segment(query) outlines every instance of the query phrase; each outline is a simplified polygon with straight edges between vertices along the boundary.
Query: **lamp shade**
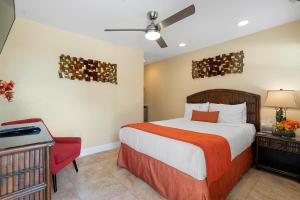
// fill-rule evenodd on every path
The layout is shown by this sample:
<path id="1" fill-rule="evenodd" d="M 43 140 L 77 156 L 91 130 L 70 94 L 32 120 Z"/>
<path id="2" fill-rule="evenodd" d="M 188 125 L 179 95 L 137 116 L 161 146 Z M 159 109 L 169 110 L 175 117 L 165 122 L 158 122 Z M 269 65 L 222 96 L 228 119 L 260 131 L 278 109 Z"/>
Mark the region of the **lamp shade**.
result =
<path id="1" fill-rule="evenodd" d="M 268 93 L 266 101 L 264 105 L 269 107 L 286 108 L 296 108 L 298 107 L 295 100 L 295 92 L 292 90 L 269 90 Z"/>

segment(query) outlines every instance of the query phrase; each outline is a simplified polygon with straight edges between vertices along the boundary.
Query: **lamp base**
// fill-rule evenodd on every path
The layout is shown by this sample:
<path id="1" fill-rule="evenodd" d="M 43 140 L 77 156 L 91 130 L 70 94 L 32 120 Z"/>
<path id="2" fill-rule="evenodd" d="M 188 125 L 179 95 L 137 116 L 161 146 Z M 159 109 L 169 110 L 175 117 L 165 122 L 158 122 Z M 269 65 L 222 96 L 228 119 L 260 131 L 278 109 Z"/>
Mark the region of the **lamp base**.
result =
<path id="1" fill-rule="evenodd" d="M 276 108 L 276 122 L 280 122 L 284 120 L 286 120 L 286 110 L 285 110 L 282 108 Z"/>

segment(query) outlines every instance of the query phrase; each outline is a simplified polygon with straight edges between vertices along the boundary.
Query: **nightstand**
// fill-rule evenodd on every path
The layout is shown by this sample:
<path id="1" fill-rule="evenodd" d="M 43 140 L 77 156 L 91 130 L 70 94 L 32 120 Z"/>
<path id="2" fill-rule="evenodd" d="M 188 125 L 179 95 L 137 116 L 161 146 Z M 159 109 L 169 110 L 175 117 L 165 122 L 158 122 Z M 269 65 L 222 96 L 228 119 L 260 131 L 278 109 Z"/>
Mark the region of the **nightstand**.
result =
<path id="1" fill-rule="evenodd" d="M 296 135 L 296 138 L 285 138 L 274 136 L 270 133 L 257 132 L 256 137 L 256 168 L 270 171 L 282 174 L 290 177 L 295 178 L 300 182 L 300 137 Z"/>

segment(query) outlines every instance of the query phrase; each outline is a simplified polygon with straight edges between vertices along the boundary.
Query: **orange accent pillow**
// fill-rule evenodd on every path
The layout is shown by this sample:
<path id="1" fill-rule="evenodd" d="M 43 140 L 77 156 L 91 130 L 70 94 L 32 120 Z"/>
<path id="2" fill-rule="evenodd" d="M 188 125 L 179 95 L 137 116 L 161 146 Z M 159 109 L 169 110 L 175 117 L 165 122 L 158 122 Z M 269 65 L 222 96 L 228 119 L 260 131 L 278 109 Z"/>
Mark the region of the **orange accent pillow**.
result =
<path id="1" fill-rule="evenodd" d="M 193 110 L 192 117 L 191 121 L 199 121 L 215 123 L 218 121 L 219 111 L 211 112 L 205 112 Z"/>

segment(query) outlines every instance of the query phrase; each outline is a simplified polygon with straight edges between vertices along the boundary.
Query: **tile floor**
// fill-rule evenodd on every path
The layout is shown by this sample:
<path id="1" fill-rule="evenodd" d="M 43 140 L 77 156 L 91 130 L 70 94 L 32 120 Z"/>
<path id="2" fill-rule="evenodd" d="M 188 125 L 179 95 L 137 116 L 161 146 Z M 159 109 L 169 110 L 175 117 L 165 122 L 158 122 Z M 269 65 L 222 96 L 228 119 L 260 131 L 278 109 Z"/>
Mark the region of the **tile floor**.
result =
<path id="1" fill-rule="evenodd" d="M 58 192 L 52 195 L 53 200 L 137 200 L 159 200 L 164 199 L 147 184 L 124 169 L 121 169 L 116 166 L 117 150 L 114 150 L 77 159 L 79 171 L 78 175 L 73 168 L 72 164 L 57 175 L 58 187 Z M 298 182 L 268 173 L 263 171 L 259 171 L 251 168 L 241 179 L 229 195 L 227 199 L 230 200 L 300 200 L 300 185 Z"/>

